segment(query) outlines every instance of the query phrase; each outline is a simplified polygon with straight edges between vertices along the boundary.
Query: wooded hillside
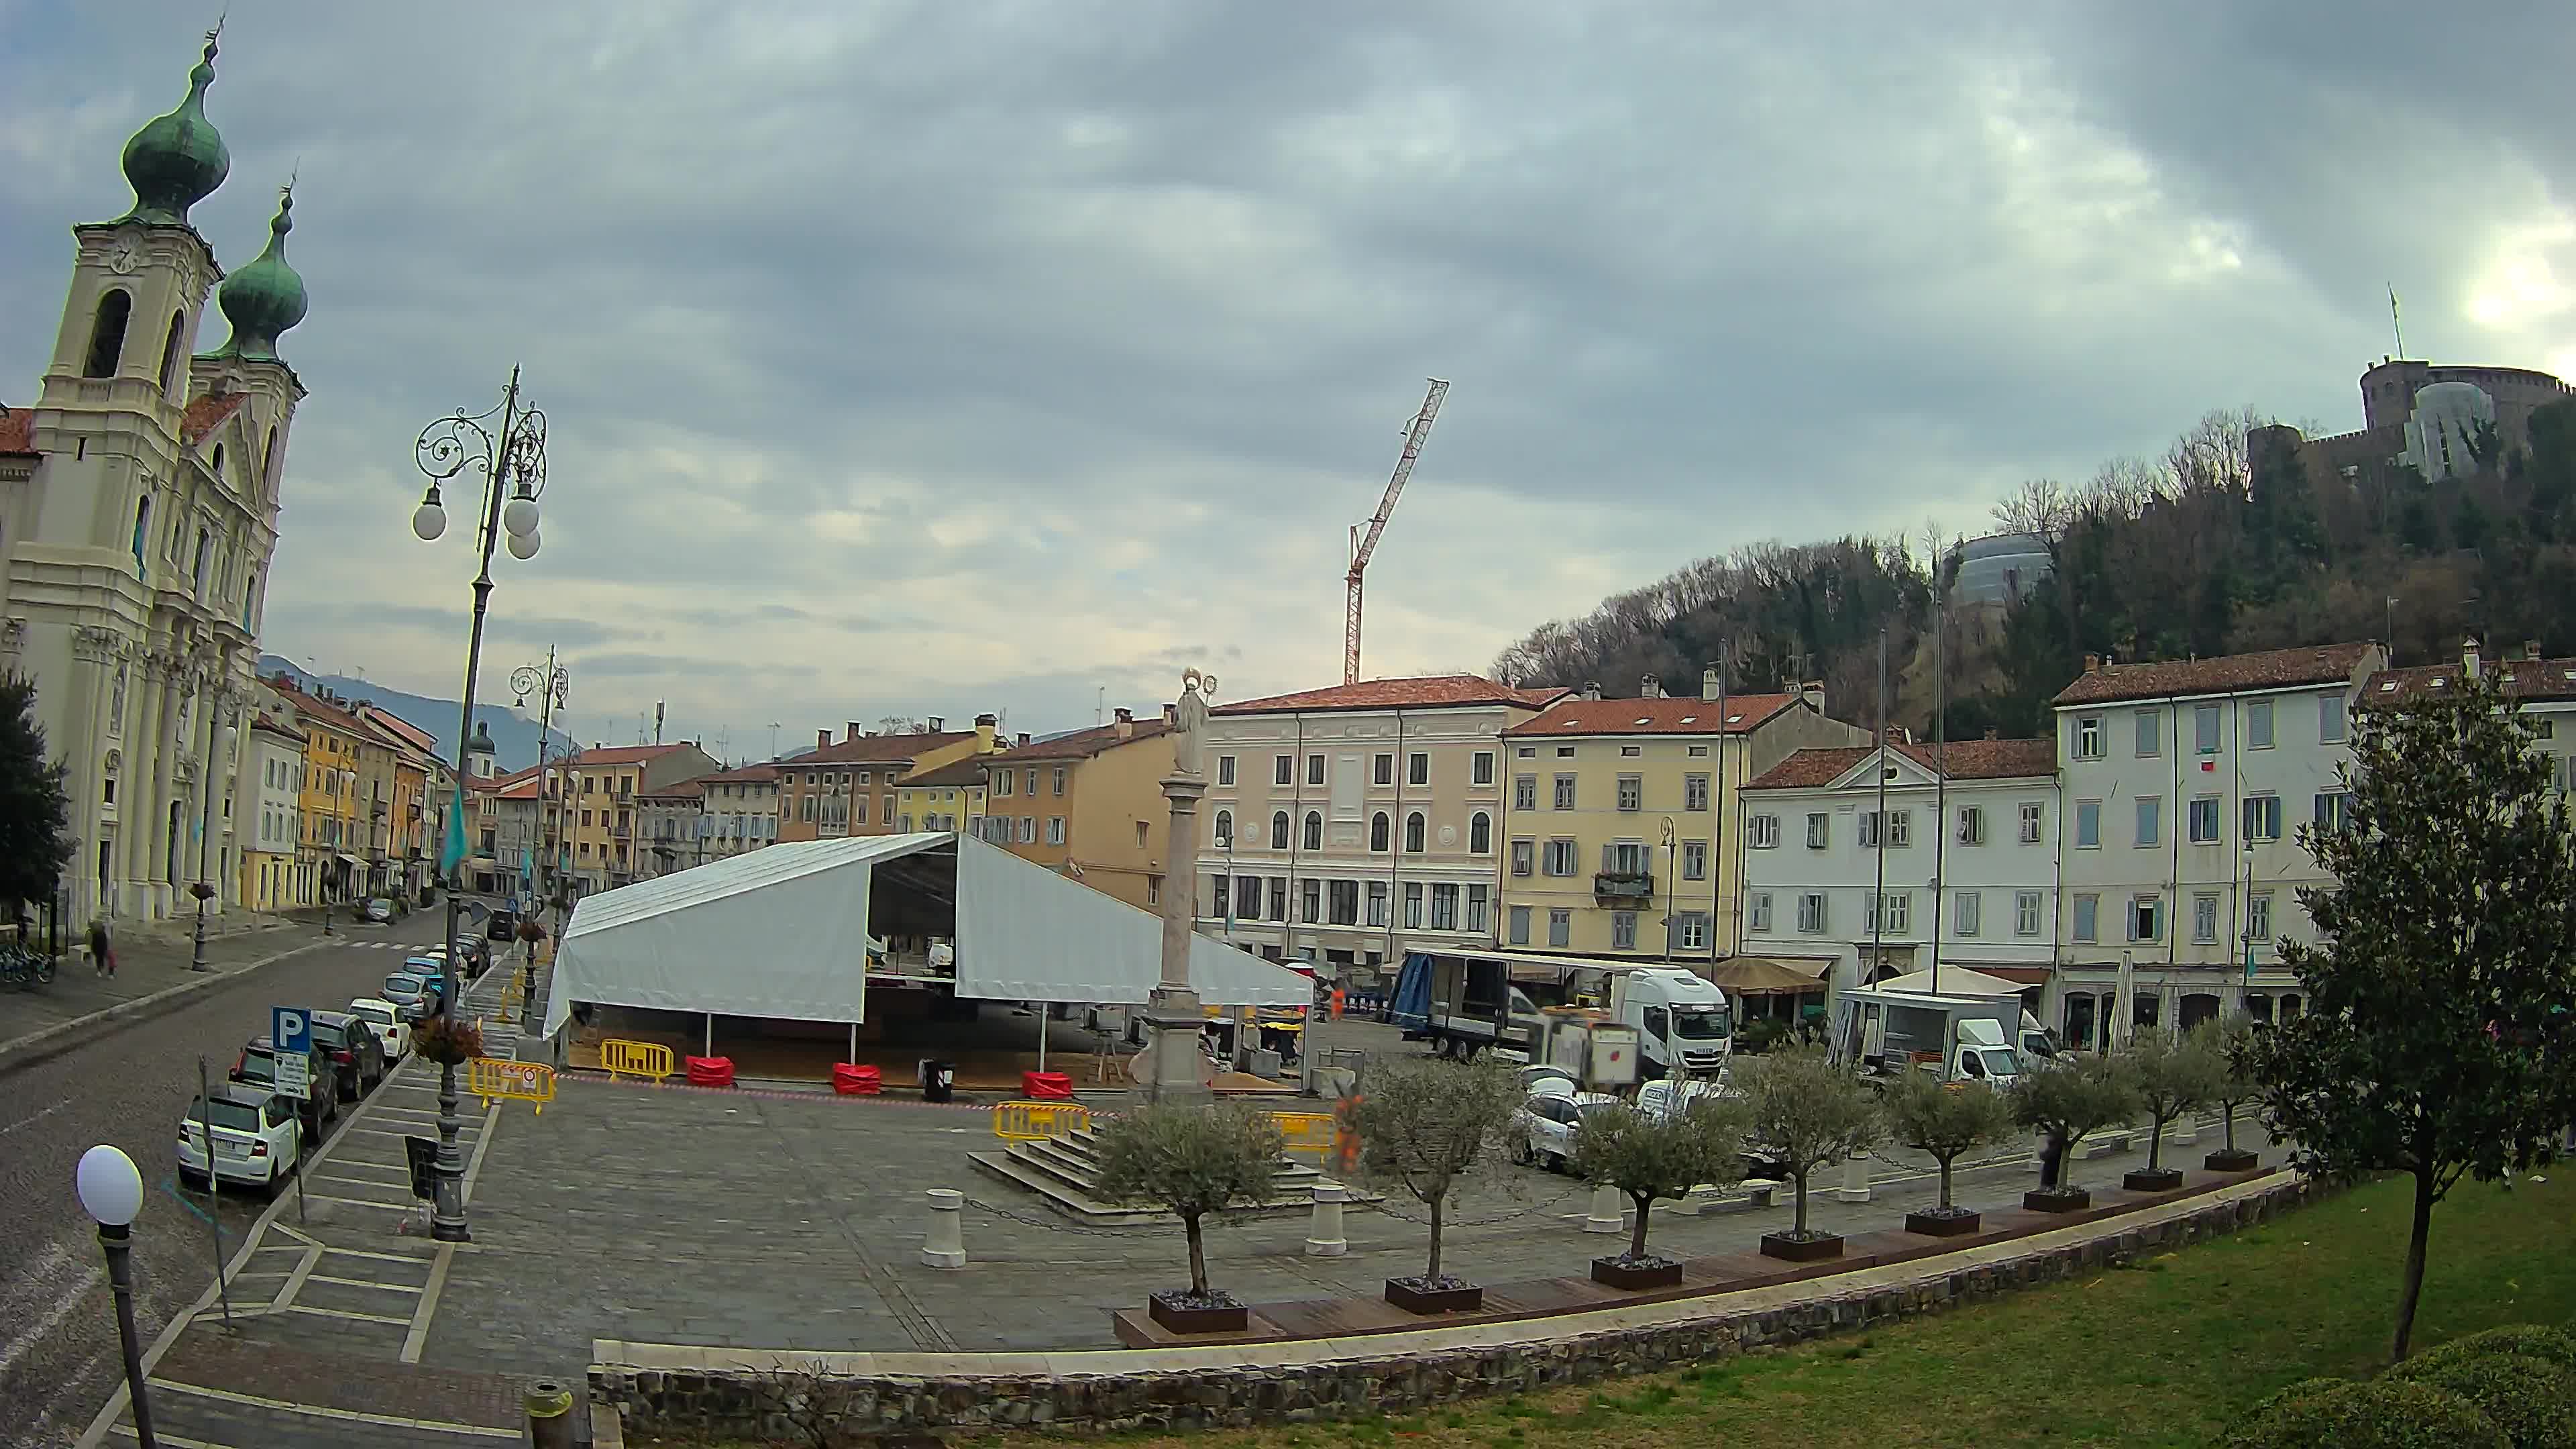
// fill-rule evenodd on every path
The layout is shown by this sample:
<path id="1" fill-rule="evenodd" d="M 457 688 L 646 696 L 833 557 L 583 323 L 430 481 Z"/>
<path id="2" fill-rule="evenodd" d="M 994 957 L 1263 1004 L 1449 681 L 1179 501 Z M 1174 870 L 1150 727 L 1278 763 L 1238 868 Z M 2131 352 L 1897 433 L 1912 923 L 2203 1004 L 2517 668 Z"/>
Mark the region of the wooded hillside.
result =
<path id="1" fill-rule="evenodd" d="M 2535 412 L 2527 451 L 2482 439 L 2477 474 L 2430 485 L 2406 469 L 2387 487 L 2311 478 L 2288 457 L 2248 458 L 2246 431 L 2270 420 L 2248 412 L 2211 412 L 2153 459 L 2114 459 L 2079 486 L 2035 478 L 1993 509 L 1996 529 L 2039 536 L 2055 572 L 2010 606 L 1950 610 L 1947 645 L 1950 735 L 2034 734 L 2048 727 L 2047 700 L 2079 673 L 2086 652 L 2139 661 L 2393 636 L 2400 663 L 2452 656 L 2470 632 L 2501 650 L 2531 639 L 2563 649 L 2576 640 L 2576 400 Z M 1675 692 L 1696 688 L 1703 667 L 1721 660 L 1736 691 L 1782 689 L 1795 677 L 1824 680 L 1831 713 L 1866 723 L 1874 714 L 1880 627 L 1888 628 L 1894 722 L 1928 731 L 1932 706 L 1929 639 L 1936 559 L 1949 555 L 1930 541 L 1849 536 L 1795 547 L 1765 541 L 1700 561 L 1656 583 L 1609 599 L 1584 618 L 1547 623 L 1496 657 L 1495 676 L 1634 694 L 1647 673 Z"/>

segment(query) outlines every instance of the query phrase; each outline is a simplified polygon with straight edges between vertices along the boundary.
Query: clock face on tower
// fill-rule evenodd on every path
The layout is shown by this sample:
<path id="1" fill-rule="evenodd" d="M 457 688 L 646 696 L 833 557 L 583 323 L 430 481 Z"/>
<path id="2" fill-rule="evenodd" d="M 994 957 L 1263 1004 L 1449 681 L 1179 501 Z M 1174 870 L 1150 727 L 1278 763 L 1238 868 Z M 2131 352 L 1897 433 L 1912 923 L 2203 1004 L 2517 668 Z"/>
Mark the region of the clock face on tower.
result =
<path id="1" fill-rule="evenodd" d="M 140 250 L 131 239 L 119 242 L 108 255 L 106 260 L 111 269 L 119 275 L 127 275 L 134 271 L 140 260 Z"/>

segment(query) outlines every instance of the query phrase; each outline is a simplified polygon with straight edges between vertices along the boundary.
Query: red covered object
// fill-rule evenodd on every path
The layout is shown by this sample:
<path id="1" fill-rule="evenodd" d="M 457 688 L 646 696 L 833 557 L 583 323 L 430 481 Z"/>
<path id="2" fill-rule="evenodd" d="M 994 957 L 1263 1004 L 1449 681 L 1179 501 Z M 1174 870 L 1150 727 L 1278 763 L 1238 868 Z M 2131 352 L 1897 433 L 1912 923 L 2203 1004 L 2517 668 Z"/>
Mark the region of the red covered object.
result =
<path id="1" fill-rule="evenodd" d="M 727 1087 L 734 1084 L 734 1063 L 730 1057 L 710 1057 L 690 1056 L 685 1059 L 687 1081 L 692 1085 L 702 1086 Z"/>
<path id="2" fill-rule="evenodd" d="M 1023 1097 L 1030 1100 L 1070 1100 L 1073 1096 L 1070 1076 L 1063 1072 L 1023 1072 Z"/>
<path id="3" fill-rule="evenodd" d="M 881 1091 L 881 1071 L 877 1066 L 849 1063 L 836 1063 L 832 1071 L 832 1086 L 837 1095 L 878 1095 Z"/>

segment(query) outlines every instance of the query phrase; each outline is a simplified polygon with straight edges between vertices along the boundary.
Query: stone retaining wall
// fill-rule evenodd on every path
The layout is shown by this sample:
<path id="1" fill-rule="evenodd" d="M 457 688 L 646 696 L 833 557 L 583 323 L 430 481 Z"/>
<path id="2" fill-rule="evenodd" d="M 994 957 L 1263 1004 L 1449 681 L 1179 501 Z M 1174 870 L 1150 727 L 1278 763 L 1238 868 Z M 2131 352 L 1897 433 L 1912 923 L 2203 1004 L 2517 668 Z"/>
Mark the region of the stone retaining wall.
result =
<path id="1" fill-rule="evenodd" d="M 1827 1278 L 1790 1285 L 1795 1301 L 1729 1309 L 1720 1297 L 1673 1321 L 1586 1329 L 1616 1308 L 1572 1316 L 1549 1338 L 1543 1320 L 1514 1323 L 1519 1340 L 1463 1347 L 1407 1346 L 1408 1333 L 1369 1340 L 1370 1354 L 1300 1359 L 1289 1345 L 1079 1355 L 1089 1363 L 1133 1359 L 1135 1370 L 1094 1373 L 1010 1372 L 1000 1364 L 1037 1364 L 1069 1355 L 949 1355 L 956 1373 L 840 1372 L 834 1364 L 915 1356 L 676 1350 L 669 1357 L 692 1366 L 655 1366 L 655 1352 L 638 1348 L 635 1363 L 602 1363 L 590 1370 L 593 1397 L 622 1409 L 628 1428 L 648 1432 L 787 1437 L 820 1416 L 857 1435 L 1007 1427 L 1086 1431 L 1245 1426 L 1410 1411 L 1462 1398 L 1546 1389 L 1677 1367 L 1916 1315 L 2075 1276 L 2259 1224 L 2309 1200 L 2317 1189 L 2294 1177 L 2138 1225 L 2102 1222 L 2094 1234 L 2042 1248 L 2030 1240 L 1946 1268 L 1937 1256 L 1868 1275 L 1869 1285 Z M 1154 1367 L 1176 1355 L 1215 1356 L 1232 1362 Z"/>

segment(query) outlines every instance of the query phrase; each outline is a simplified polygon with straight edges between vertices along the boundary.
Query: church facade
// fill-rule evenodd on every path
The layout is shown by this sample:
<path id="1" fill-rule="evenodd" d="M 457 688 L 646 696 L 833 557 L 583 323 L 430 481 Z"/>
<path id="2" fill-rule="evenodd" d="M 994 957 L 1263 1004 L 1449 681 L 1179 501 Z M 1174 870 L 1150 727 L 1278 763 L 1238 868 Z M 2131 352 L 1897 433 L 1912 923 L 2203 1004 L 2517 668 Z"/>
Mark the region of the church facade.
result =
<path id="1" fill-rule="evenodd" d="M 194 912 L 191 883 L 210 882 L 217 909 L 239 900 L 243 851 L 257 848 L 257 822 L 241 802 L 262 608 L 277 537 L 280 480 L 295 411 L 306 392 L 277 343 L 306 313 L 304 284 L 284 258 L 293 196 L 283 193 L 263 253 L 228 276 L 187 213 L 226 179 L 230 156 L 204 109 L 217 49 L 211 35 L 183 102 L 133 135 L 121 159 L 136 202 L 122 218 L 75 226 L 71 276 L 55 347 L 34 406 L 0 411 L 0 555 L 7 567 L 0 666 L 33 678 L 49 750 L 65 764 L 75 856 L 60 886 L 67 921 L 172 917 Z M 222 344 L 198 351 L 211 295 L 229 332 Z"/>

